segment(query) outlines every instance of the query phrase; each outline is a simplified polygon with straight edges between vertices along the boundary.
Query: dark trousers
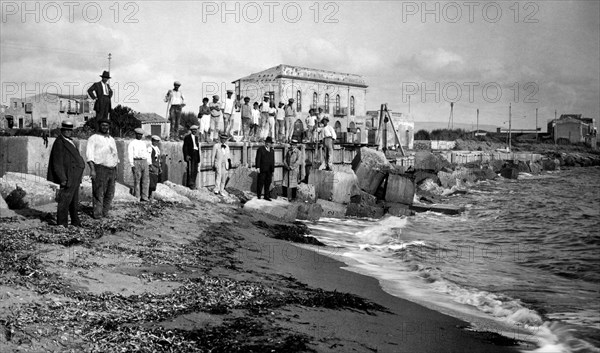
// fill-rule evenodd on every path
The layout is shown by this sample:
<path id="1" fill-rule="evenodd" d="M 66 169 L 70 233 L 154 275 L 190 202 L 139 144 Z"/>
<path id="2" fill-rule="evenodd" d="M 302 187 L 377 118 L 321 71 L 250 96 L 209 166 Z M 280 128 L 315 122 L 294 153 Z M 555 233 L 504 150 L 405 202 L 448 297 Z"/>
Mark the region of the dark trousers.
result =
<path id="1" fill-rule="evenodd" d="M 295 187 L 291 188 L 291 199 L 294 200 L 296 199 L 297 195 L 297 189 L 298 188 Z M 282 197 L 288 198 L 288 188 L 284 186 L 282 186 Z"/>
<path id="2" fill-rule="evenodd" d="M 191 160 L 187 162 L 187 186 L 191 189 L 196 189 L 196 181 L 198 173 L 198 162 L 193 160 Z"/>
<path id="3" fill-rule="evenodd" d="M 116 171 L 116 167 L 110 168 L 97 164 L 95 166 L 96 177 L 92 180 L 93 204 L 93 217 L 97 219 L 103 217 L 107 217 L 111 207 L 115 191 Z"/>
<path id="4" fill-rule="evenodd" d="M 270 185 L 272 181 L 272 178 L 273 174 L 269 172 L 262 172 L 258 174 L 257 181 L 257 195 L 260 199 L 262 192 L 263 188 L 264 190 L 264 197 L 266 198 L 270 198 Z"/>
<path id="5" fill-rule="evenodd" d="M 76 184 L 69 187 L 61 187 L 58 193 L 57 200 L 58 204 L 57 211 L 57 225 L 61 225 L 68 226 L 68 216 L 70 213 L 71 220 L 71 224 L 76 225 L 80 225 L 81 223 L 78 215 L 79 203 L 79 188 L 80 184 Z"/>
<path id="6" fill-rule="evenodd" d="M 169 110 L 169 120 L 171 124 L 171 138 L 174 138 L 178 136 L 178 132 L 179 130 L 182 111 L 182 106 L 180 105 L 171 105 L 171 106 Z"/>
<path id="7" fill-rule="evenodd" d="M 110 108 L 110 97 L 101 95 L 98 99 L 98 103 L 96 113 L 96 121 L 103 119 L 108 119 L 110 111 L 109 106 Z"/>

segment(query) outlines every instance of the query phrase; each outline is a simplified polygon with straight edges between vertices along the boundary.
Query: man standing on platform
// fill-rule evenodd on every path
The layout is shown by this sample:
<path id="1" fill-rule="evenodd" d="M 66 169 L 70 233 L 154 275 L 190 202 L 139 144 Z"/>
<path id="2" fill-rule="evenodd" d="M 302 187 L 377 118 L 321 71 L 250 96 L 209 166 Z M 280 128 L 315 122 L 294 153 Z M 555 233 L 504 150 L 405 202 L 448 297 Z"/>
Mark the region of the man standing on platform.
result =
<path id="1" fill-rule="evenodd" d="M 230 161 L 231 157 L 230 149 L 226 142 L 227 142 L 230 136 L 224 133 L 220 135 L 220 143 L 214 144 L 213 149 L 213 169 L 215 172 L 215 184 L 214 193 L 222 195 L 224 190 L 228 174 L 229 166 Z"/>
<path id="2" fill-rule="evenodd" d="M 323 142 L 325 149 L 325 160 L 326 166 L 325 170 L 331 170 L 333 164 L 332 160 L 333 156 L 333 143 L 337 138 L 335 130 L 332 126 L 328 125 L 329 120 L 326 116 L 321 120 L 324 126 L 322 130 Z"/>
<path id="3" fill-rule="evenodd" d="M 196 189 L 196 179 L 198 174 L 198 170 L 200 161 L 200 149 L 199 140 L 197 135 L 198 127 L 197 125 L 193 125 L 189 128 L 191 133 L 185 136 L 183 146 L 183 152 L 184 158 L 187 164 L 187 175 L 186 186 L 193 190 Z"/>
<path id="4" fill-rule="evenodd" d="M 210 109 L 208 105 L 209 99 L 205 97 L 203 99 L 203 103 L 200 107 L 199 110 L 198 118 L 200 125 L 199 127 L 201 140 L 204 142 L 209 142 L 209 138 L 208 134 L 210 130 Z"/>
<path id="5" fill-rule="evenodd" d="M 233 125 L 232 116 L 235 109 L 236 101 L 232 98 L 233 90 L 226 90 L 227 96 L 223 103 L 223 122 L 224 126 L 223 131 L 228 135 L 229 135 Z"/>
<path id="6" fill-rule="evenodd" d="M 257 151 L 255 165 L 260 170 L 257 179 L 257 196 L 259 200 L 263 194 L 266 201 L 271 201 L 270 194 L 270 187 L 272 180 L 275 165 L 274 150 L 272 146 L 273 142 L 272 138 L 269 135 L 265 140 L 265 145 L 260 147 Z"/>
<path id="7" fill-rule="evenodd" d="M 109 118 L 109 114 L 112 108 L 111 104 L 111 100 L 113 92 L 108 83 L 108 79 L 111 79 L 110 75 L 108 71 L 104 71 L 101 76 L 102 80 L 93 84 L 88 90 L 87 92 L 90 97 L 95 100 L 94 106 L 94 110 L 96 113 L 96 121 L 104 120 Z"/>
<path id="8" fill-rule="evenodd" d="M 252 108 L 249 104 L 250 100 L 249 96 L 244 98 L 244 103 L 241 107 L 241 117 L 243 137 L 242 141 L 249 141 L 250 126 L 252 122 L 253 113 L 252 112 Z"/>
<path id="9" fill-rule="evenodd" d="M 160 136 L 154 135 L 151 137 L 152 145 L 148 147 L 148 153 L 150 154 L 150 158 L 152 162 L 150 166 L 149 177 L 149 190 L 148 197 L 151 198 L 152 194 L 156 189 L 157 184 L 162 181 L 161 178 L 162 169 L 161 164 L 161 154 L 160 150 L 158 146 L 161 140 Z"/>
<path id="10" fill-rule="evenodd" d="M 296 113 L 293 107 L 294 99 L 290 98 L 288 101 L 288 105 L 286 105 L 285 110 L 285 136 L 284 140 L 286 143 L 290 143 L 292 139 L 294 130 L 294 126 L 296 118 Z"/>
<path id="11" fill-rule="evenodd" d="M 297 190 L 298 184 L 301 179 L 302 171 L 301 172 L 302 162 L 302 151 L 298 147 L 298 141 L 294 139 L 291 140 L 291 145 L 286 154 L 283 161 L 284 167 L 282 190 L 284 196 L 288 198 L 288 202 L 296 199 Z"/>
<path id="12" fill-rule="evenodd" d="M 221 128 L 222 119 L 221 118 L 221 105 L 219 102 L 220 97 L 217 95 L 213 95 L 213 101 L 209 104 L 209 108 L 211 116 L 210 129 L 211 131 L 210 135 L 210 139 L 214 142 L 218 142 L 217 138 L 222 129 Z"/>
<path id="13" fill-rule="evenodd" d="M 57 197 L 57 225 L 68 226 L 68 216 L 70 213 L 71 219 L 71 224 L 75 226 L 82 226 L 78 215 L 79 203 L 79 188 L 85 167 L 85 163 L 71 138 L 74 126 L 72 121 L 66 120 L 62 122 L 61 130 L 61 134 L 55 141 L 52 148 L 48 165 L 47 180 L 61 185 Z"/>
<path id="14" fill-rule="evenodd" d="M 185 105 L 184 101 L 184 97 L 182 93 L 179 88 L 182 84 L 178 81 L 174 81 L 174 88 L 169 90 L 166 95 L 164 101 L 168 103 L 168 108 L 167 108 L 170 124 L 171 122 L 171 132 L 170 137 L 173 139 L 179 139 L 178 135 L 179 131 L 182 109 Z"/>
<path id="15" fill-rule="evenodd" d="M 114 138 L 109 135 L 110 121 L 106 120 L 100 120 L 97 133 L 91 136 L 88 140 L 86 152 L 86 156 L 90 170 L 90 176 L 92 180 L 93 206 L 93 217 L 96 219 L 109 216 L 109 212 L 111 208 L 114 195 L 117 171 L 117 166 L 119 162 L 118 154 L 116 144 Z"/>
<path id="16" fill-rule="evenodd" d="M 152 163 L 147 145 L 142 139 L 144 135 L 144 130 L 140 128 L 135 128 L 136 139 L 131 141 L 128 146 L 128 153 L 129 163 L 132 169 L 134 185 L 134 196 L 144 202 L 149 200 L 149 167 Z"/>

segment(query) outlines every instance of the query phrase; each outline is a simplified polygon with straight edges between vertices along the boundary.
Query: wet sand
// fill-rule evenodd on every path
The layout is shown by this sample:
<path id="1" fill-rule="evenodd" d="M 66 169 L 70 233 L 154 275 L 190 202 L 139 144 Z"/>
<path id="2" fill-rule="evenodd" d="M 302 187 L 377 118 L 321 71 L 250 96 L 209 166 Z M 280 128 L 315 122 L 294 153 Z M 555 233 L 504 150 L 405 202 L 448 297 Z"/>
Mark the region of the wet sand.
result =
<path id="1" fill-rule="evenodd" d="M 175 206 L 155 202 L 141 205 L 117 205 L 110 220 L 97 221 L 83 215 L 84 228 L 49 227 L 44 220 L 46 212 L 54 212 L 56 205 L 48 205 L 17 220 L 0 222 L 0 293 L 0 352 L 74 351 L 118 351 L 287 352 L 515 352 L 514 342 L 491 333 L 476 333 L 465 329 L 466 323 L 385 293 L 374 279 L 344 270 L 342 263 L 322 255 L 323 249 L 316 245 L 297 246 L 290 242 L 273 238 L 277 232 L 294 233 L 303 231 L 302 225 L 285 225 L 268 217 L 246 212 L 238 205 L 204 203 L 191 207 Z"/>

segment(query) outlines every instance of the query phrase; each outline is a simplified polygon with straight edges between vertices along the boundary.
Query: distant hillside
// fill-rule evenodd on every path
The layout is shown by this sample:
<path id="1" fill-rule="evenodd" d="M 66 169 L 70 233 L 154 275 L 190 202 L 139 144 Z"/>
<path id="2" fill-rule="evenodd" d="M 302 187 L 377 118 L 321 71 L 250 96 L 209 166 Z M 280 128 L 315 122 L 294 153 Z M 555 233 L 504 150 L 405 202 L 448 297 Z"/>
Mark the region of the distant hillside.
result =
<path id="1" fill-rule="evenodd" d="M 415 121 L 415 131 L 422 130 L 422 129 L 426 130 L 430 132 L 436 129 L 448 129 L 448 122 L 425 122 Z M 453 125 L 454 129 L 463 129 L 469 131 L 476 129 L 476 125 L 460 123 L 454 123 Z M 478 129 L 492 132 L 496 132 L 497 126 L 493 125 L 488 125 L 480 124 Z"/>

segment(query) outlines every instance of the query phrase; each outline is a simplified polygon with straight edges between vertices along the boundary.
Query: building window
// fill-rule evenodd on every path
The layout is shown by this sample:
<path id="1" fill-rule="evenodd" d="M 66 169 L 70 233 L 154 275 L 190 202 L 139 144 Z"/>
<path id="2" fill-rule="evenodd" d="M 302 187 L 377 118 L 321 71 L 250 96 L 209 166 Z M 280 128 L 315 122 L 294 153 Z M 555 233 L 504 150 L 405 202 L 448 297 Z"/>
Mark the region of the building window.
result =
<path id="1" fill-rule="evenodd" d="M 301 91 L 299 90 L 297 91 L 296 102 L 297 106 L 296 108 L 297 112 L 301 112 L 302 110 L 302 100 Z"/>
<path id="2" fill-rule="evenodd" d="M 329 114 L 330 110 L 329 112 L 329 94 L 325 94 L 324 103 L 324 109 L 325 113 Z"/>
<path id="3" fill-rule="evenodd" d="M 338 95 L 336 95 L 335 108 L 336 114 L 340 114 L 340 96 Z"/>
<path id="4" fill-rule="evenodd" d="M 313 107 L 311 108 L 316 109 L 317 109 L 318 105 L 318 95 L 315 91 L 313 94 L 313 104 L 312 102 Z"/>
<path id="5" fill-rule="evenodd" d="M 355 100 L 353 96 L 351 96 L 350 101 L 350 115 L 354 116 L 355 114 Z"/>
<path id="6" fill-rule="evenodd" d="M 22 108 L 26 107 L 25 106 L 25 103 L 23 102 L 21 102 Z"/>
<path id="7" fill-rule="evenodd" d="M 19 106 L 17 104 L 19 103 L 15 102 L 14 103 L 14 108 L 17 108 Z"/>
<path id="8" fill-rule="evenodd" d="M 19 118 L 19 123 L 18 125 L 20 129 L 23 129 L 24 127 L 24 120 L 23 118 Z"/>
<path id="9" fill-rule="evenodd" d="M 46 128 L 48 127 L 47 124 L 47 118 L 43 117 L 41 118 L 42 122 L 42 128 Z"/>

